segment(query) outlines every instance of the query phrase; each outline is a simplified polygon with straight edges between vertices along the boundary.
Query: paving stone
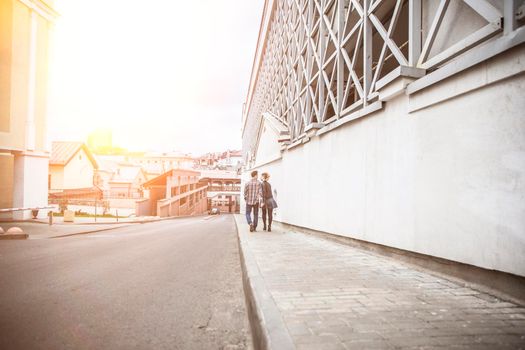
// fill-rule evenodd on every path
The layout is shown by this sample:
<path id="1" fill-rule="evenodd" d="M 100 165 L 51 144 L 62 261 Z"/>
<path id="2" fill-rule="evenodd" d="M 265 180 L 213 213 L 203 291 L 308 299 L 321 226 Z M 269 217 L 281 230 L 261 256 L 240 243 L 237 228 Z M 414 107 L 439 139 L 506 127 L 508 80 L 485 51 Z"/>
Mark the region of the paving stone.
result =
<path id="1" fill-rule="evenodd" d="M 343 344 L 339 343 L 330 343 L 328 344 L 297 344 L 297 350 L 344 350 L 346 349 Z"/>
<path id="2" fill-rule="evenodd" d="M 383 340 L 373 340 L 369 341 L 348 341 L 343 343 L 343 344 L 347 350 L 379 350 L 394 349 L 396 348 L 392 345 Z"/>
<path id="3" fill-rule="evenodd" d="M 312 335 L 312 333 L 307 325 L 303 323 L 299 323 L 301 324 L 287 324 L 287 326 L 289 333 L 292 337 L 297 336 Z"/>
<path id="4" fill-rule="evenodd" d="M 340 344 L 339 340 L 336 335 L 302 335 L 304 336 L 299 336 L 293 337 L 294 341 L 297 345 L 302 344 Z"/>
<path id="5" fill-rule="evenodd" d="M 459 281 L 437 277 L 396 260 L 312 236 L 291 232 L 276 231 L 271 234 L 254 233 L 248 236 L 248 242 L 269 291 L 282 315 L 283 320 L 294 342 L 298 349 L 499 349 L 525 347 L 525 308 L 463 285 Z"/>

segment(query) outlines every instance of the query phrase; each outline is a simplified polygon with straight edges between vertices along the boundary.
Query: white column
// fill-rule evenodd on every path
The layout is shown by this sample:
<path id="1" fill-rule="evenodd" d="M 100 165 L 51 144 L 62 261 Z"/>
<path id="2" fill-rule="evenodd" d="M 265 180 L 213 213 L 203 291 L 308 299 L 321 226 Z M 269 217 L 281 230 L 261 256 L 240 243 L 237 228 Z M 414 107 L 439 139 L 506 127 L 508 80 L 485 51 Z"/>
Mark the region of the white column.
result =
<path id="1" fill-rule="evenodd" d="M 372 71 L 372 25 L 370 22 L 368 15 L 368 11 L 370 7 L 372 0 L 364 0 L 363 3 L 363 69 L 363 80 L 364 100 L 364 104 L 367 105 L 368 103 L 368 96 L 370 92 L 372 79 L 373 78 Z"/>
<path id="2" fill-rule="evenodd" d="M 334 106 L 337 118 L 340 118 L 343 107 L 342 103 L 344 96 L 344 66 L 345 64 L 342 53 L 342 43 L 344 35 L 344 25 L 345 15 L 344 11 L 345 9 L 343 1 L 339 0 L 337 3 L 337 49 L 337 58 L 336 62 L 337 66 L 337 85 L 336 92 L 337 106 Z"/>
<path id="3" fill-rule="evenodd" d="M 173 185 L 174 181 L 174 177 L 172 176 L 167 176 L 166 181 L 165 198 L 171 198 L 171 189 Z"/>
<path id="4" fill-rule="evenodd" d="M 516 15 L 518 8 L 518 1 L 516 0 L 504 0 L 504 33 L 507 34 L 511 33 L 513 31 L 517 28 L 517 22 Z"/>
<path id="5" fill-rule="evenodd" d="M 48 21 L 48 45 L 47 49 L 48 53 L 48 78 L 46 82 L 47 85 L 46 88 L 48 91 L 47 97 L 49 95 L 51 83 L 54 78 L 53 71 L 51 62 L 55 62 L 55 53 L 54 49 L 55 45 L 54 36 L 55 26 L 54 22 Z M 45 122 L 46 129 L 44 133 L 43 132 L 44 140 L 43 144 L 45 152 L 51 152 L 52 148 L 51 140 L 48 137 L 48 118 L 52 112 L 52 104 L 47 102 L 46 107 L 46 124 Z"/>
<path id="6" fill-rule="evenodd" d="M 15 154 L 14 163 L 13 196 L 13 208 L 38 207 L 45 207 L 48 203 L 48 168 L 49 158 L 45 157 L 22 154 Z M 13 218 L 22 220 L 31 218 L 31 211 L 19 211 L 13 213 Z M 45 217 L 45 211 L 39 211 L 39 217 Z"/>
<path id="7" fill-rule="evenodd" d="M 35 150 L 36 137 L 35 122 L 35 109 L 36 83 L 37 45 L 38 23 L 38 15 L 34 10 L 30 10 L 31 15 L 30 36 L 28 80 L 28 104 L 26 120 L 25 148 L 28 150 Z"/>
<path id="8" fill-rule="evenodd" d="M 422 12 L 421 5 L 421 0 L 409 0 L 409 65 L 413 67 L 417 65 L 418 59 L 421 52 L 421 43 L 422 39 L 421 26 L 421 16 Z"/>

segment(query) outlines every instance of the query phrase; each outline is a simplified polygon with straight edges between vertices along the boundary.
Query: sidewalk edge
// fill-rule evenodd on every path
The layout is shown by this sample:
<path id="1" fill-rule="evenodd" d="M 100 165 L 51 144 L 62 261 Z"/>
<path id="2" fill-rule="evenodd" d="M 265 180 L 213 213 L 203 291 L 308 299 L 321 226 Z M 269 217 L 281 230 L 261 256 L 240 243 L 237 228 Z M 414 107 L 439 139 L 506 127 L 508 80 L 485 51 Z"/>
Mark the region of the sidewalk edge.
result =
<path id="1" fill-rule="evenodd" d="M 234 215 L 237 230 L 237 234 L 241 264 L 244 290 L 248 315 L 252 333 L 253 345 L 255 350 L 277 349 L 281 350 L 295 349 L 295 346 L 281 317 L 280 312 L 271 295 L 267 289 L 254 256 L 252 254 L 245 236 L 248 232 L 246 228 L 242 227 L 239 220 L 243 220 L 239 213 Z"/>
<path id="2" fill-rule="evenodd" d="M 61 238 L 74 236 L 86 234 L 101 232 L 106 231 L 113 230 L 130 226 L 133 224 L 123 224 L 120 226 L 116 226 L 107 228 L 97 229 L 93 230 L 67 234 L 54 236 L 48 237 L 50 239 Z"/>

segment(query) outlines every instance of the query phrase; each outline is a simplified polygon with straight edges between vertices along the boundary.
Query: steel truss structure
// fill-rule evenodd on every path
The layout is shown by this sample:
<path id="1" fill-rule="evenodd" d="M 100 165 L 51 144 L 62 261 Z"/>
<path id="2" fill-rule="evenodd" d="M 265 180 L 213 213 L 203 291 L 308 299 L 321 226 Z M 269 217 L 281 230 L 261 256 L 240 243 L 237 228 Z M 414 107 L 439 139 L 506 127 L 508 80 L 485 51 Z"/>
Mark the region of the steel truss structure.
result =
<path id="1" fill-rule="evenodd" d="M 260 125 L 264 113 L 278 120 L 288 131 L 291 142 L 300 139 L 311 129 L 320 128 L 363 108 L 379 99 L 379 90 L 392 78 L 388 73 L 401 68 L 405 75 L 419 78 L 444 66 L 465 52 L 506 32 L 515 31 L 519 25 L 520 0 L 387 0 L 276 0 L 267 2 L 248 96 L 243 114 L 244 121 L 243 138 L 250 126 Z M 467 23 L 461 21 L 460 15 L 469 15 Z"/>

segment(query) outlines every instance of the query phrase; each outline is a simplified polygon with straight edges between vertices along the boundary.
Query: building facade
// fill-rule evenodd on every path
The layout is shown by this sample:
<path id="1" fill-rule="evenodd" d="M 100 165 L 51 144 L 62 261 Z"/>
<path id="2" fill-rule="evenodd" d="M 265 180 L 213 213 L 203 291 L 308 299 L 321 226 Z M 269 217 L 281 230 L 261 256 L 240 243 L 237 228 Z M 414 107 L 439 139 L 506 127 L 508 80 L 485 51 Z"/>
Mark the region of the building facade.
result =
<path id="1" fill-rule="evenodd" d="M 163 153 L 159 152 L 147 152 L 145 153 L 131 153 L 125 156 L 125 160 L 133 164 L 141 166 L 148 174 L 159 175 L 173 169 L 193 169 L 194 165 L 194 161 L 191 155 L 173 152 L 167 152 Z"/>
<path id="2" fill-rule="evenodd" d="M 468 0 L 331 0 L 267 0 L 265 5 L 247 98 L 243 110 L 243 150 L 246 180 L 251 169 L 268 171 L 279 207 L 278 220 L 294 225 L 525 277 L 525 89 L 525 40 L 524 1 Z"/>
<path id="3" fill-rule="evenodd" d="M 174 169 L 146 182 L 143 186 L 148 192 L 148 199 L 137 201 L 136 208 L 136 216 L 157 216 L 163 217 L 182 216 L 199 215 L 207 213 L 207 185 L 199 183 L 200 173 L 195 171 L 179 169 Z"/>
<path id="4" fill-rule="evenodd" d="M 200 182 L 207 185 L 208 209 L 217 208 L 222 212 L 227 213 L 240 213 L 240 186 L 241 182 L 240 175 L 235 171 L 211 170 L 206 170 L 201 172 L 201 177 Z"/>
<path id="5" fill-rule="evenodd" d="M 242 166 L 242 151 L 234 150 L 228 150 L 223 152 L 213 152 L 205 154 L 195 159 L 195 168 L 205 170 L 235 171 L 239 171 Z"/>
<path id="6" fill-rule="evenodd" d="M 86 189 L 94 187 L 95 174 L 98 168 L 98 163 L 86 145 L 81 142 L 53 142 L 51 156 L 49 160 L 49 167 L 48 184 L 50 193 L 74 189 Z"/>
<path id="7" fill-rule="evenodd" d="M 46 139 L 46 125 L 48 66 L 50 33 L 53 21 L 57 15 L 52 6 L 52 1 L 36 0 L 0 0 L 0 208 L 14 208 L 43 207 L 47 206 L 48 190 L 48 168 L 49 152 Z M 19 211 L 1 215 L 17 219 L 27 219 L 31 217 L 31 211 Z M 46 214 L 41 210 L 40 216 Z"/>

